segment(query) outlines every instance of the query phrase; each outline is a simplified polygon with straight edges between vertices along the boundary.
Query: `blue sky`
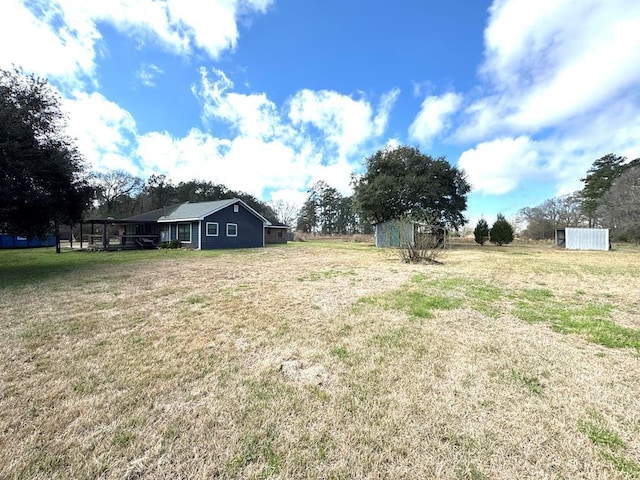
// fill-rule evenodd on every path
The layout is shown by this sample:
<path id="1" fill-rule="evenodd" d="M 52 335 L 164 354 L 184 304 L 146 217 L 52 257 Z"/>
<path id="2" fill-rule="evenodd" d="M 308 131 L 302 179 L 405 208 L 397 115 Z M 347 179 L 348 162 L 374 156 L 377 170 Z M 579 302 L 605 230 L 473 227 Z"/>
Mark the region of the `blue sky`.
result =
<path id="1" fill-rule="evenodd" d="M 0 67 L 9 68 L 13 63 L 47 78 L 61 91 L 69 118 L 69 129 L 94 171 L 122 169 L 145 178 L 153 174 L 165 174 L 175 182 L 197 179 L 219 182 L 267 201 L 280 199 L 300 204 L 312 184 L 321 179 L 349 195 L 351 173 L 361 172 L 366 158 L 382 147 L 403 144 L 414 146 L 435 157 L 442 156 L 465 170 L 473 187 L 466 214 L 473 225 L 482 214 L 491 221 L 498 212 L 512 219 L 521 207 L 538 205 L 547 198 L 574 191 L 594 160 L 610 152 L 632 158 L 640 157 L 640 3 L 636 0 L 475 0 L 374 2 L 370 0 L 108 0 L 4 0 L 0 26 Z"/>

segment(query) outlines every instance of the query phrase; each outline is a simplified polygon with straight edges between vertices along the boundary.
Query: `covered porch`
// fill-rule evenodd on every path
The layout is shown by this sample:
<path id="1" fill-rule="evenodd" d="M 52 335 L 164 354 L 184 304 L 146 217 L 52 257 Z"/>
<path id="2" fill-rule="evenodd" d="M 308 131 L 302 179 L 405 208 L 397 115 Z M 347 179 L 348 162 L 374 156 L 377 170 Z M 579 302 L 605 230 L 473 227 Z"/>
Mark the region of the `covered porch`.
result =
<path id="1" fill-rule="evenodd" d="M 86 220 L 84 224 L 90 224 L 90 231 L 87 235 L 87 249 L 97 251 L 103 251 L 143 249 L 157 248 L 160 243 L 169 239 L 169 225 L 162 225 L 155 222 L 146 222 L 115 219 L 108 218 L 106 219 L 94 219 Z M 81 224 L 81 238 L 83 237 Z M 83 247 L 81 240 L 81 249 Z"/>

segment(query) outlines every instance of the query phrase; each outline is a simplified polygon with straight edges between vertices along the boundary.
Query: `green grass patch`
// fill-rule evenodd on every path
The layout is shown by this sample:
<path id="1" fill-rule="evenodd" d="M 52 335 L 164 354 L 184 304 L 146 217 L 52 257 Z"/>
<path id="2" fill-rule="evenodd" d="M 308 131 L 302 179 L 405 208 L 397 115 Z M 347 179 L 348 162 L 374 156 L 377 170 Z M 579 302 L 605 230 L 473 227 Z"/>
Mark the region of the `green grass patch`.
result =
<path id="1" fill-rule="evenodd" d="M 610 462 L 615 469 L 626 474 L 631 478 L 640 478 L 640 464 L 624 455 L 627 446 L 625 441 L 616 433 L 607 427 L 604 418 L 598 412 L 592 411 L 589 414 L 590 419 L 584 419 L 579 421 L 578 426 L 580 432 L 587 436 L 590 441 L 601 449 L 600 453 L 604 459 Z"/>
<path id="2" fill-rule="evenodd" d="M 192 295 L 186 298 L 186 300 L 188 304 L 194 305 L 203 304 L 204 302 L 204 297 L 201 295 Z"/>
<path id="3" fill-rule="evenodd" d="M 418 291 L 409 289 L 405 290 L 402 289 L 391 293 L 375 297 L 363 297 L 358 300 L 357 306 L 369 305 L 374 306 L 379 306 L 387 310 L 403 310 L 413 317 L 422 318 L 432 318 L 433 314 L 433 310 L 451 310 L 460 307 L 463 302 L 461 298 L 457 298 L 441 295 L 431 295 Z"/>
<path id="4" fill-rule="evenodd" d="M 347 351 L 346 347 L 342 346 L 337 346 L 332 348 L 331 347 L 330 353 L 338 358 L 342 360 L 345 360 L 349 355 L 348 351 Z"/>
<path id="5" fill-rule="evenodd" d="M 377 334 L 373 336 L 373 344 L 386 349 L 394 349 L 403 348 L 406 344 L 408 332 L 405 327 L 390 329 L 385 332 Z"/>
<path id="6" fill-rule="evenodd" d="M 488 477 L 478 469 L 478 467 L 473 463 L 461 462 L 457 467 L 455 472 L 457 480 L 486 480 Z"/>
<path id="7" fill-rule="evenodd" d="M 433 315 L 432 310 L 451 310 L 460 307 L 462 300 L 439 295 L 427 295 L 420 292 L 411 291 L 401 293 L 394 298 L 395 307 L 401 309 L 406 310 L 411 315 L 420 318 L 431 318 Z"/>
<path id="8" fill-rule="evenodd" d="M 135 438 L 135 436 L 132 432 L 128 431 L 120 431 L 115 434 L 112 443 L 113 445 L 120 448 L 126 448 L 132 443 Z"/>
<path id="9" fill-rule="evenodd" d="M 612 463 L 615 469 L 626 474 L 631 478 L 640 479 L 640 464 L 637 462 L 628 458 L 623 455 L 617 455 L 607 452 L 602 452 L 602 457 Z"/>
<path id="10" fill-rule="evenodd" d="M 565 321 L 561 324 L 556 324 L 551 327 L 556 331 L 562 333 L 573 333 L 581 335 L 589 341 L 595 343 L 611 348 L 625 348 L 630 347 L 640 351 L 640 330 L 620 326 L 609 320 L 602 320 L 585 318 L 576 318 Z"/>
<path id="11" fill-rule="evenodd" d="M 505 296 L 504 291 L 497 287 L 481 281 L 457 277 L 433 280 L 425 275 L 417 275 L 412 278 L 411 283 L 423 286 L 426 290 L 436 292 L 439 294 L 445 293 L 454 298 L 461 299 L 472 308 L 477 311 L 491 317 L 496 317 L 500 314 L 499 307 L 500 303 Z"/>
<path id="12" fill-rule="evenodd" d="M 351 270 L 346 271 L 337 269 L 330 269 L 322 271 L 316 272 L 312 272 L 306 276 L 298 277 L 297 281 L 321 281 L 326 279 L 339 277 L 344 276 L 352 276 L 356 275 L 356 272 Z"/>
<path id="13" fill-rule="evenodd" d="M 579 299 L 557 299 L 551 290 L 543 288 L 535 288 L 507 291 L 482 281 L 457 277 L 435 280 L 424 274 L 413 276 L 406 287 L 384 295 L 373 297 L 361 297 L 356 306 L 372 305 L 386 309 L 403 310 L 413 317 L 420 318 L 432 318 L 434 310 L 448 310 L 467 306 L 490 317 L 496 318 L 503 314 L 510 313 L 519 319 L 529 323 L 548 323 L 555 332 L 566 334 L 577 334 L 589 341 L 611 348 L 634 348 L 640 352 L 640 330 L 617 325 L 610 319 L 613 306 L 609 304 L 593 303 L 579 303 Z"/>
<path id="14" fill-rule="evenodd" d="M 71 281 L 78 282 L 80 278 L 78 274 L 97 267 L 130 263 L 152 260 L 158 260 L 188 256 L 197 253 L 179 250 L 152 250 L 105 252 L 92 252 L 63 249 L 60 254 L 56 254 L 54 248 L 40 248 L 36 249 L 14 250 L 0 250 L 0 288 L 17 288 L 58 277 L 63 278 L 65 282 Z"/>
<path id="15" fill-rule="evenodd" d="M 545 302 L 554 297 L 552 292 L 546 289 L 526 289 L 519 292 L 519 297 L 525 300 L 532 302 Z"/>
<path id="16" fill-rule="evenodd" d="M 526 322 L 531 323 L 546 322 L 554 324 L 566 321 L 571 318 L 572 312 L 569 306 L 554 302 L 533 302 L 529 300 L 519 298 L 517 294 L 513 294 L 513 300 L 515 301 L 514 306 L 513 313 L 515 317 Z"/>
<path id="17" fill-rule="evenodd" d="M 596 445 L 608 448 L 615 451 L 626 447 L 625 442 L 614 432 L 605 427 L 602 420 L 599 416 L 592 415 L 592 420 L 581 420 L 578 425 L 580 432 L 586 435 L 589 440 Z"/>
<path id="18" fill-rule="evenodd" d="M 241 452 L 233 458 L 229 466 L 231 470 L 235 474 L 240 474 L 243 469 L 250 464 L 257 463 L 264 464 L 258 478 L 265 478 L 279 474 L 284 457 L 276 448 L 276 428 L 270 425 L 266 429 L 247 434 L 243 438 L 241 442 Z"/>
<path id="19" fill-rule="evenodd" d="M 538 378 L 525 375 L 515 370 L 512 370 L 512 377 L 517 381 L 525 386 L 532 393 L 538 395 L 542 394 L 542 385 Z"/>

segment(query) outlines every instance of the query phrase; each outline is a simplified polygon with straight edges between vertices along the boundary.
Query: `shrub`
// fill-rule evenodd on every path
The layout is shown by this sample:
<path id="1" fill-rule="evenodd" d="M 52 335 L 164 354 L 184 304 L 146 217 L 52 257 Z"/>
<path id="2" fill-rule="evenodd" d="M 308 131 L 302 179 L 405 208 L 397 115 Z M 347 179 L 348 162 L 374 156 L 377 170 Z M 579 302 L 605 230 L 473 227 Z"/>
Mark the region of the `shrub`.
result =
<path id="1" fill-rule="evenodd" d="M 407 219 L 398 220 L 399 244 L 397 251 L 399 258 L 405 263 L 441 263 L 438 259 L 444 255 L 444 229 L 428 229 L 428 231 L 418 232 L 412 221 Z M 405 234 L 413 229 L 413 239 Z"/>
<path id="2" fill-rule="evenodd" d="M 436 237 L 431 235 L 419 235 L 413 244 L 408 243 L 402 244 L 398 247 L 398 257 L 405 263 L 442 263 L 438 260 L 444 256 L 445 251 L 442 245 Z"/>
<path id="3" fill-rule="evenodd" d="M 183 247 L 181 241 L 177 240 L 172 240 L 170 241 L 161 243 L 158 248 L 165 249 L 175 249 Z"/>

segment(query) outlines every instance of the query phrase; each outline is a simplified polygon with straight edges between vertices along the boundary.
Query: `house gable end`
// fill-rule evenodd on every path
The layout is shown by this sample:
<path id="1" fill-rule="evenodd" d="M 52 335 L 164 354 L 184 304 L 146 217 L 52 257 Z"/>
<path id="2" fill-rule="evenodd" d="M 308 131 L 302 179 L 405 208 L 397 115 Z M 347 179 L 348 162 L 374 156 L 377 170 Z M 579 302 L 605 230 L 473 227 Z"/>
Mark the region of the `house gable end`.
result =
<path id="1" fill-rule="evenodd" d="M 240 204 L 237 212 L 235 212 L 233 206 L 238 203 L 234 202 L 221 209 L 218 209 L 204 217 L 200 221 L 202 234 L 200 238 L 202 249 L 247 248 L 264 247 L 264 218 L 254 213 L 250 207 L 245 207 L 243 203 Z M 207 223 L 217 223 L 218 236 L 209 236 L 205 235 Z"/>

